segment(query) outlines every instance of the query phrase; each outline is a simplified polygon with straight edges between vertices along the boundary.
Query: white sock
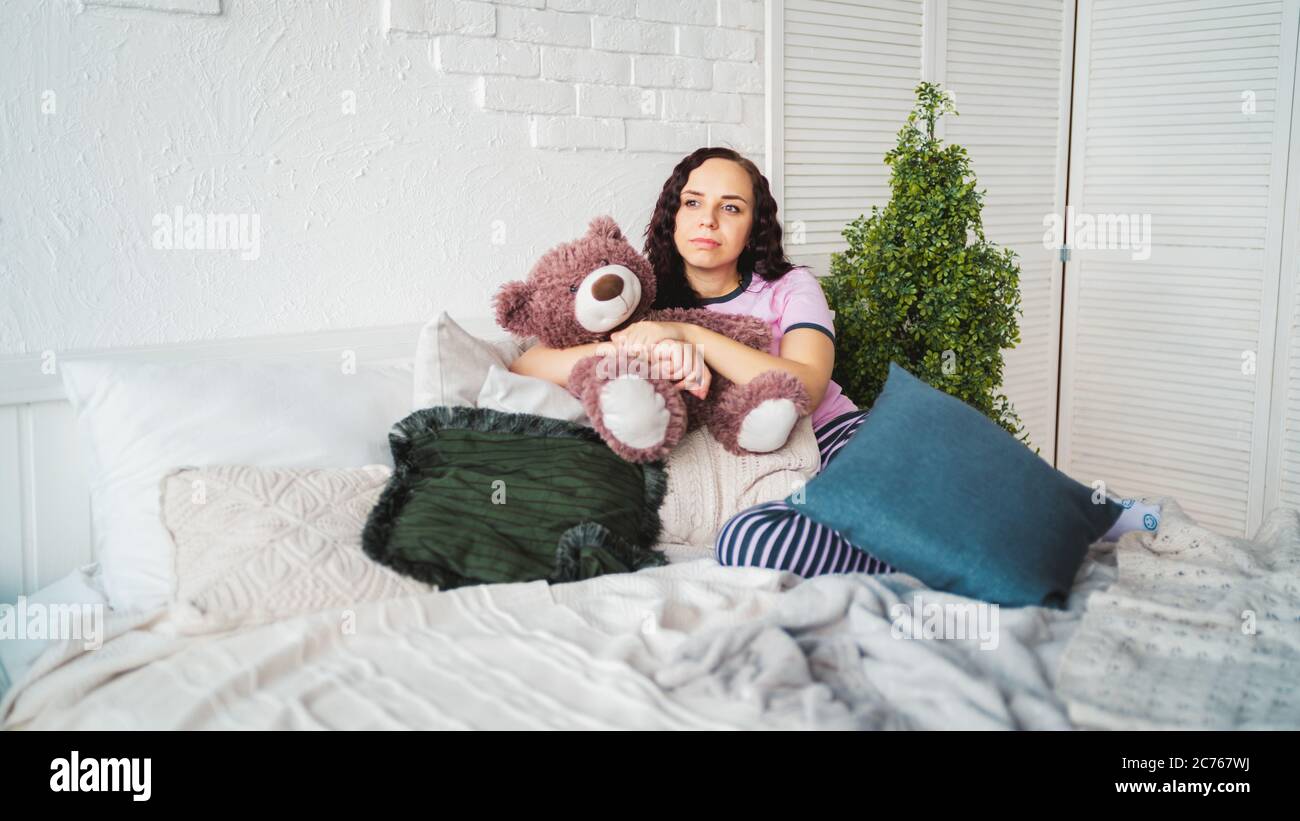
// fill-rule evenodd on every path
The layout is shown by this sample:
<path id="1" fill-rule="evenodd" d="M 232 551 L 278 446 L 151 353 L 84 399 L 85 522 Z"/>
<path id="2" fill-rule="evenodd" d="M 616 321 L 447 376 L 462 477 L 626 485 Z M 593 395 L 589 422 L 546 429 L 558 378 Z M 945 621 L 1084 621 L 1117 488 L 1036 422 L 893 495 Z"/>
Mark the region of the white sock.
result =
<path id="1" fill-rule="evenodd" d="M 1160 518 L 1160 507 L 1132 499 L 1116 499 L 1125 508 L 1113 526 L 1102 537 L 1102 541 L 1114 541 L 1118 539 L 1125 533 L 1136 530 L 1154 531 L 1158 529 Z"/>

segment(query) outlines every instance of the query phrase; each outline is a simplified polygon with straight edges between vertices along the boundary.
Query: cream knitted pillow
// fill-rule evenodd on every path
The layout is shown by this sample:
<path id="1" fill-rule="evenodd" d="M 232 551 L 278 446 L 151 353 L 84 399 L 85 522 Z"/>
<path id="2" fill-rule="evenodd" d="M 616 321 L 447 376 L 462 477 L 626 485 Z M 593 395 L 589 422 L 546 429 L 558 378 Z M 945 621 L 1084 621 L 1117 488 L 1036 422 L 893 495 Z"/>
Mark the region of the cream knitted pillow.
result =
<path id="1" fill-rule="evenodd" d="M 238 465 L 172 469 L 162 480 L 162 519 L 174 542 L 176 587 L 171 610 L 178 629 L 190 633 L 240 628 L 325 609 L 346 609 L 361 602 L 419 594 L 437 589 L 405 577 L 370 559 L 361 550 L 361 535 L 365 522 L 392 472 L 389 467 L 277 469 Z"/>
<path id="2" fill-rule="evenodd" d="M 662 525 L 661 546 L 673 562 L 714 556 L 713 540 L 727 519 L 744 509 L 763 502 L 785 498 L 818 473 L 820 454 L 809 416 L 805 416 L 796 425 L 786 445 L 772 453 L 737 456 L 727 451 L 702 427 L 684 437 L 667 459 L 668 488 L 661 512 Z"/>

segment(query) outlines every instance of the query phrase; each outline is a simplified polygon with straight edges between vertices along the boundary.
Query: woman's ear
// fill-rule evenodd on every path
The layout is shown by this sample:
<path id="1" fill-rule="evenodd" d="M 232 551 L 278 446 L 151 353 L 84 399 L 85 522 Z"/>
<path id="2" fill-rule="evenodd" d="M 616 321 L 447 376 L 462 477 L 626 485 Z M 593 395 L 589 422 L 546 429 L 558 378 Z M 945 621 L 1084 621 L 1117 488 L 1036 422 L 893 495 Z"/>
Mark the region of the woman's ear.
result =
<path id="1" fill-rule="evenodd" d="M 496 321 L 502 328 L 520 336 L 529 336 L 535 332 L 529 327 L 529 313 L 528 308 L 531 289 L 527 282 L 521 281 L 513 281 L 507 283 L 499 289 L 494 298 Z"/>

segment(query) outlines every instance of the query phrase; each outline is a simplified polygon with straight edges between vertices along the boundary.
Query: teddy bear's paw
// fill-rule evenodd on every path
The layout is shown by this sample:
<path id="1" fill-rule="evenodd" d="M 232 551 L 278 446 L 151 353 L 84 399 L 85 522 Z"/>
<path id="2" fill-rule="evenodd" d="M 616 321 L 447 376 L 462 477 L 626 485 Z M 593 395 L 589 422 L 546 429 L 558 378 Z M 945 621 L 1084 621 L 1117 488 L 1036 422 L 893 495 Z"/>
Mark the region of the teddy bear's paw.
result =
<path id="1" fill-rule="evenodd" d="M 776 450 L 785 444 L 798 419 L 798 412 L 795 404 L 791 399 L 777 398 L 764 400 L 746 414 L 737 436 L 737 444 L 745 450 L 756 453 L 764 453 Z"/>
<path id="2" fill-rule="evenodd" d="M 626 446 L 639 450 L 656 447 L 665 441 L 671 417 L 664 398 L 649 381 L 634 375 L 623 375 L 603 385 L 600 390 L 599 398 L 600 412 L 605 427 L 613 437 Z"/>

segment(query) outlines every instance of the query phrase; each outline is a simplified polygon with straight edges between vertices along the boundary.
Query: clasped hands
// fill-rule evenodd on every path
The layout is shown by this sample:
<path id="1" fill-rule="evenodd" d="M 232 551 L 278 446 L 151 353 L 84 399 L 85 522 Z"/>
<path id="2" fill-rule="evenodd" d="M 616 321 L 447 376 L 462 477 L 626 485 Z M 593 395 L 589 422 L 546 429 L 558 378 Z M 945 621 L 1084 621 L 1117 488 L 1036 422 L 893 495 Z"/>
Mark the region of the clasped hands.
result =
<path id="1" fill-rule="evenodd" d="M 701 399 L 706 398 L 711 382 L 711 374 L 697 346 L 687 342 L 679 323 L 642 321 L 634 323 L 611 335 L 610 342 L 602 344 L 597 353 L 604 355 L 633 356 L 646 362 L 658 378 L 677 380 L 674 387 L 679 390 L 684 390 Z"/>

